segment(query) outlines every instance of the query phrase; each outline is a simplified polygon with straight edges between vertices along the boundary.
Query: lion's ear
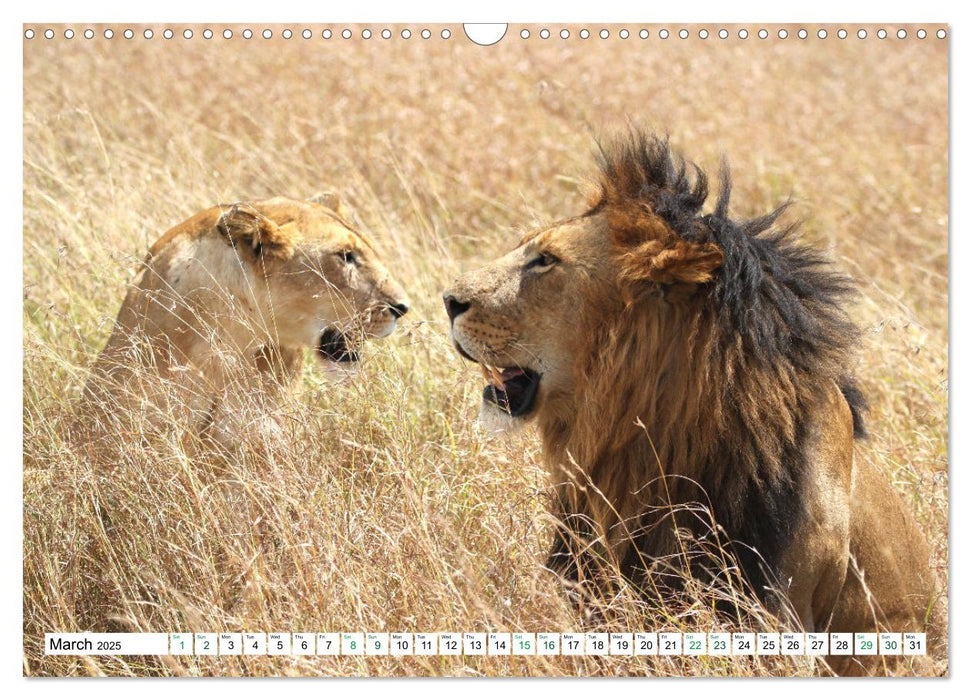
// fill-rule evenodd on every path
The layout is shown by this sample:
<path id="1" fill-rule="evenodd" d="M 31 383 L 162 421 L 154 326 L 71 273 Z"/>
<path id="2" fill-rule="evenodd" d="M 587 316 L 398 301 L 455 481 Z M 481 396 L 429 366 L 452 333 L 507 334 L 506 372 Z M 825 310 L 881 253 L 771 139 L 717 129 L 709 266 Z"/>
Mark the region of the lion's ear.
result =
<path id="1" fill-rule="evenodd" d="M 666 285 L 678 283 L 687 283 L 700 284 L 710 282 L 714 273 L 723 263 L 723 251 L 713 243 L 692 243 L 679 238 L 675 242 L 663 245 L 658 241 L 650 241 L 637 247 L 625 256 L 626 276 L 635 281 L 646 281 Z"/>
<path id="2" fill-rule="evenodd" d="M 342 219 L 350 219 L 350 212 L 342 200 L 339 194 L 332 190 L 325 190 L 308 199 L 310 203 L 319 204 L 328 208 L 338 214 Z"/>
<path id="3" fill-rule="evenodd" d="M 217 229 L 229 242 L 235 248 L 249 250 L 255 257 L 268 256 L 287 258 L 292 252 L 292 246 L 287 238 L 275 223 L 248 205 L 238 203 L 222 214 L 217 223 Z"/>
<path id="4" fill-rule="evenodd" d="M 699 244 L 680 240 L 674 245 L 663 250 L 651 260 L 651 280 L 663 284 L 670 284 L 679 282 L 699 284 L 711 281 L 714 271 L 723 264 L 723 252 L 716 244 L 708 242 Z"/>

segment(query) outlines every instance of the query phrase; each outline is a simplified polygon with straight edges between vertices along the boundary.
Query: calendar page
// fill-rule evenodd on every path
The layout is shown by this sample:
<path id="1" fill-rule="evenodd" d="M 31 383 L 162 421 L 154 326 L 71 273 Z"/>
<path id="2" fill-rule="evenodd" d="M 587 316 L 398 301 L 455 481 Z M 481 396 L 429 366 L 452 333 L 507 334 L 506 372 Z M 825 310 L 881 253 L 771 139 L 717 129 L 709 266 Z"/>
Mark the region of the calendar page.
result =
<path id="1" fill-rule="evenodd" d="M 23 674 L 27 676 L 911 677 L 948 675 L 948 505 L 949 25 L 940 23 L 309 23 L 25 23 L 23 27 Z"/>

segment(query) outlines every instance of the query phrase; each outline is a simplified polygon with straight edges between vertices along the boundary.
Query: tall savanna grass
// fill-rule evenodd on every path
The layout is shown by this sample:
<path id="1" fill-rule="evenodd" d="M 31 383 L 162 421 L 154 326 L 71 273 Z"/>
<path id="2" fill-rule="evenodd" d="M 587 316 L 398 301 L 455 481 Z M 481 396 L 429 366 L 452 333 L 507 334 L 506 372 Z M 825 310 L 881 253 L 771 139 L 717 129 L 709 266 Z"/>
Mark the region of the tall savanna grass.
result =
<path id="1" fill-rule="evenodd" d="M 535 434 L 482 436 L 474 424 L 481 388 L 478 373 L 451 350 L 440 294 L 454 276 L 511 248 L 524 229 L 583 211 L 582 176 L 592 170 L 593 136 L 634 119 L 669 134 L 674 145 L 713 172 L 724 154 L 734 167 L 736 216 L 757 216 L 791 195 L 806 237 L 830 248 L 839 265 L 859 279 L 863 295 L 853 314 L 867 331 L 856 371 L 871 403 L 870 440 L 857 446 L 893 483 L 929 533 L 941 579 L 947 580 L 948 275 L 947 48 L 943 41 L 750 41 L 650 40 L 521 40 L 516 26 L 496 48 L 474 47 L 455 26 L 450 40 L 379 40 L 297 39 L 200 39 L 143 38 L 138 26 L 134 38 L 24 42 L 24 669 L 29 675 L 813 675 L 823 670 L 805 659 L 716 657 L 213 657 L 113 658 L 44 657 L 42 635 L 49 631 L 733 631 L 713 614 L 700 587 L 670 606 L 645 603 L 621 586 L 595 617 L 583 616 L 543 564 L 552 531 L 546 513 L 550 491 Z M 337 188 L 376 241 L 415 305 L 392 338 L 367 344 L 358 376 L 337 379 L 313 363 L 279 410 L 281 439 L 248 439 L 231 455 L 188 449 L 178 417 L 145 425 L 136 411 L 106 441 L 108 460 L 78 442 L 79 397 L 135 270 L 150 244 L 169 227 L 216 203 L 283 195 L 305 198 L 327 187 Z M 741 590 L 734 591 L 757 629 L 774 629 L 776 622 Z"/>

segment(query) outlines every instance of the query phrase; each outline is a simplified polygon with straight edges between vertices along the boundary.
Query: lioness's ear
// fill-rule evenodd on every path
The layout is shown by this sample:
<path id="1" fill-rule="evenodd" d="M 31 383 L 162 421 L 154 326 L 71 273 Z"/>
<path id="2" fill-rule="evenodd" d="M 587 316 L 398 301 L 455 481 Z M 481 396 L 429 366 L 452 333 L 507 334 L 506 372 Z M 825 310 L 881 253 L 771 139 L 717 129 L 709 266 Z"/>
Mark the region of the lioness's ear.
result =
<path id="1" fill-rule="evenodd" d="M 217 230 L 226 237 L 233 247 L 247 250 L 257 257 L 262 256 L 289 257 L 292 252 L 292 246 L 286 237 L 275 223 L 248 205 L 238 203 L 222 214 L 217 223 Z"/>
<path id="2" fill-rule="evenodd" d="M 319 193 L 308 199 L 309 202 L 322 205 L 337 213 L 341 218 L 350 219 L 350 212 L 337 192 L 331 190 L 327 190 Z"/>
<path id="3" fill-rule="evenodd" d="M 692 243 L 679 238 L 676 241 L 665 244 L 655 240 L 646 242 L 636 247 L 624 255 L 625 276 L 633 281 L 648 281 L 660 284 L 688 283 L 701 284 L 712 280 L 714 271 L 720 267 L 723 261 L 723 251 L 713 243 Z"/>

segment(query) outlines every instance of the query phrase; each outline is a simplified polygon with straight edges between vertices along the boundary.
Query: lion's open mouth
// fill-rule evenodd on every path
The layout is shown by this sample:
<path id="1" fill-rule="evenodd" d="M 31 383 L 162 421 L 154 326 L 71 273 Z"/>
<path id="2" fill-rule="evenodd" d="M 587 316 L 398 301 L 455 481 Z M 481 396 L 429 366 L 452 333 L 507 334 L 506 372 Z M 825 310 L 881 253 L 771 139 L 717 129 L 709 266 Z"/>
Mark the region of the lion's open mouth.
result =
<path id="1" fill-rule="evenodd" d="M 348 362 L 357 362 L 359 358 L 357 350 L 351 346 L 348 336 L 335 328 L 328 328 L 323 332 L 317 349 L 320 355 L 326 359 L 335 362 L 347 363 Z"/>
<path id="2" fill-rule="evenodd" d="M 522 417 L 529 413 L 534 406 L 541 377 L 539 373 L 527 368 L 518 368 L 499 369 L 483 364 L 482 369 L 487 385 L 483 392 L 483 401 L 493 404 L 504 412 L 514 417 Z"/>

